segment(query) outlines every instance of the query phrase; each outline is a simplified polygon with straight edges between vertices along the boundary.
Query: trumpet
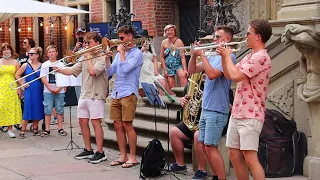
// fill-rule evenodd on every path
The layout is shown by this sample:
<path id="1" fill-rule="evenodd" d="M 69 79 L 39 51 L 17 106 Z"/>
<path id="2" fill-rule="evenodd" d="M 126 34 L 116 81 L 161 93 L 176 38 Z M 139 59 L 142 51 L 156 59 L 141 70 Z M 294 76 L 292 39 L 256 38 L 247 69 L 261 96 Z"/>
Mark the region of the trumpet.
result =
<path id="1" fill-rule="evenodd" d="M 64 58 L 58 60 L 49 66 L 47 66 L 40 68 L 40 69 L 20 78 L 10 83 L 10 88 L 14 90 L 16 90 L 29 85 L 30 84 L 50 74 L 54 74 L 57 71 L 64 67 L 60 67 L 34 79 L 33 80 L 20 85 L 21 86 L 14 87 L 15 84 L 28 77 L 46 68 L 51 67 L 60 62 L 61 62 L 66 66 L 74 65 L 75 64 L 106 55 L 106 53 L 114 51 L 116 47 L 122 44 L 127 50 L 131 49 L 128 46 L 132 43 L 134 43 L 138 45 L 136 46 L 141 46 L 144 44 L 150 44 L 152 39 L 144 37 L 142 38 L 136 38 L 132 40 L 126 41 L 125 42 L 118 40 L 110 40 L 106 38 L 103 38 L 101 44 L 98 45 L 90 48 L 83 49 L 79 51 L 74 53 L 69 53 L 66 57 L 62 57 Z M 91 56 L 86 56 L 89 52 Z"/>
<path id="2" fill-rule="evenodd" d="M 185 55 L 192 55 L 193 53 L 193 51 L 201 50 L 205 52 L 202 53 L 206 56 L 211 55 L 216 55 L 216 47 L 217 49 L 220 45 L 221 44 L 213 43 L 205 43 L 207 44 L 202 44 L 194 46 L 189 45 L 191 46 L 179 47 L 174 47 L 174 46 L 170 48 L 170 51 L 174 56 L 175 50 L 183 50 L 185 51 Z M 236 52 L 240 50 L 242 45 L 247 43 L 247 40 L 243 40 L 245 41 L 235 42 L 225 43 L 224 46 L 230 46 L 235 48 L 232 48 L 232 52 Z"/>

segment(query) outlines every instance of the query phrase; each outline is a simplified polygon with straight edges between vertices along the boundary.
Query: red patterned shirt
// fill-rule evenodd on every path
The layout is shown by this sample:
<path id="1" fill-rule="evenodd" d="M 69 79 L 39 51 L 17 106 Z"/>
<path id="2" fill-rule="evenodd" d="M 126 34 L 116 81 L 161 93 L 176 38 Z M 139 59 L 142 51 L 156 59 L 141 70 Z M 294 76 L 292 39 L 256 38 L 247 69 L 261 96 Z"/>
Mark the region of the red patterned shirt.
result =
<path id="1" fill-rule="evenodd" d="M 263 49 L 257 52 L 249 54 L 246 56 L 238 63 L 236 65 L 242 73 L 243 73 L 248 77 L 240 82 L 238 82 L 235 94 L 235 97 L 232 110 L 232 117 L 236 119 L 256 119 L 262 122 L 264 122 L 265 113 L 266 107 L 265 103 L 267 94 L 267 90 L 269 82 L 269 78 L 271 69 L 271 61 L 266 49 Z"/>

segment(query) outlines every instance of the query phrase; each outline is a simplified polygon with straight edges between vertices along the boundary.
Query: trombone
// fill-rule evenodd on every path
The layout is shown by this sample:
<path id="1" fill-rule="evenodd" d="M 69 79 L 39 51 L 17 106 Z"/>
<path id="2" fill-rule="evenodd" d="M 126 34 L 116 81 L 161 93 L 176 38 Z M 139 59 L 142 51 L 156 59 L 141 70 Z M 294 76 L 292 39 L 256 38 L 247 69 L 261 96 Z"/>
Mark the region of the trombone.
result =
<path id="1" fill-rule="evenodd" d="M 175 50 L 183 50 L 185 51 L 185 55 L 192 55 L 193 53 L 193 51 L 201 50 L 205 51 L 202 53 L 206 56 L 211 55 L 216 55 L 216 47 L 217 49 L 220 45 L 221 44 L 211 43 L 205 43 L 207 44 L 202 44 L 194 46 L 189 45 L 191 46 L 179 47 L 172 47 L 170 50 L 171 53 L 175 53 Z M 247 40 L 243 40 L 245 41 L 235 42 L 225 43 L 224 46 L 229 46 L 234 47 L 232 50 L 232 52 L 236 52 L 240 50 L 242 45 L 247 43 Z"/>
<path id="2" fill-rule="evenodd" d="M 140 38 L 135 38 L 135 39 L 123 42 L 119 40 L 110 40 L 106 38 L 103 38 L 101 44 L 98 45 L 93 47 L 84 49 L 58 60 L 52 64 L 48 66 L 43 67 L 38 70 L 33 72 L 14 81 L 10 83 L 10 88 L 14 90 L 16 90 L 29 85 L 30 84 L 50 74 L 54 74 L 57 71 L 63 67 L 60 67 L 48 73 L 43 75 L 36 78 L 31 81 L 23 83 L 24 84 L 20 83 L 22 85 L 15 87 L 14 86 L 15 84 L 28 77 L 46 68 L 51 67 L 60 62 L 64 63 L 64 67 L 72 65 L 78 63 L 82 62 L 99 57 L 104 56 L 108 52 L 116 50 L 115 47 L 116 47 L 122 44 L 128 50 L 130 49 L 126 47 L 132 43 L 134 43 L 138 45 L 136 46 L 141 46 L 145 43 L 149 44 L 151 43 L 151 39 L 149 38 L 144 37 Z M 86 57 L 86 56 L 88 53 L 92 54 L 88 57 Z"/>

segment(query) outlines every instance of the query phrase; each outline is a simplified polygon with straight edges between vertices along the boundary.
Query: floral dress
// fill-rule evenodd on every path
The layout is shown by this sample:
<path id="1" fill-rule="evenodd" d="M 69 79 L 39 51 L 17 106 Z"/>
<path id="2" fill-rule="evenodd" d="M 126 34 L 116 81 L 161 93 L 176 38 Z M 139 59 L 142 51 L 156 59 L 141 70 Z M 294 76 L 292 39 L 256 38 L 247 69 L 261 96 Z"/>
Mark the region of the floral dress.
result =
<path id="1" fill-rule="evenodd" d="M 0 126 L 8 126 L 12 125 L 21 124 L 22 116 L 22 111 L 20 101 L 17 92 L 17 90 L 12 90 L 10 87 L 10 83 L 14 81 L 15 79 L 16 66 L 14 65 L 0 65 Z"/>

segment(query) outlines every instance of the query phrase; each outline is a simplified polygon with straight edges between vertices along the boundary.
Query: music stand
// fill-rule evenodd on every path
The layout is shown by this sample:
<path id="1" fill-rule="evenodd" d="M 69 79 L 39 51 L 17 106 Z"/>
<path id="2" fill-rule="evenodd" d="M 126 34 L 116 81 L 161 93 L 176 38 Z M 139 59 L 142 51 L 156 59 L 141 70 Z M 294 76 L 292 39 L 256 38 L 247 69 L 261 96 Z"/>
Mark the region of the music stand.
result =
<path id="1" fill-rule="evenodd" d="M 66 94 L 65 99 L 65 105 L 66 107 L 69 106 L 69 112 L 70 134 L 70 140 L 68 144 L 65 149 L 61 149 L 55 150 L 53 151 L 59 151 L 70 150 L 68 154 L 69 155 L 72 150 L 75 149 L 81 149 L 73 140 L 73 132 L 72 130 L 73 128 L 71 120 L 71 114 L 72 106 L 73 106 L 77 105 L 77 101 L 73 98 L 71 97 L 75 97 L 75 91 L 71 91 L 75 89 L 73 88 L 69 88 L 65 94 Z M 75 148 L 74 146 L 75 144 Z M 70 145 L 70 149 L 69 147 Z"/>
<path id="2" fill-rule="evenodd" d="M 171 175 L 175 177 L 176 179 L 180 180 L 171 169 L 171 167 L 169 161 L 169 144 L 170 140 L 169 133 L 169 119 L 170 105 L 172 105 L 175 101 L 174 99 L 165 89 L 157 80 L 154 80 L 155 85 L 161 89 L 169 100 L 170 102 L 171 103 L 166 103 L 167 111 L 167 135 L 168 133 L 167 139 L 168 137 L 167 144 L 167 151 L 166 160 L 166 164 L 160 176 L 155 179 L 157 179 L 164 175 Z"/>

